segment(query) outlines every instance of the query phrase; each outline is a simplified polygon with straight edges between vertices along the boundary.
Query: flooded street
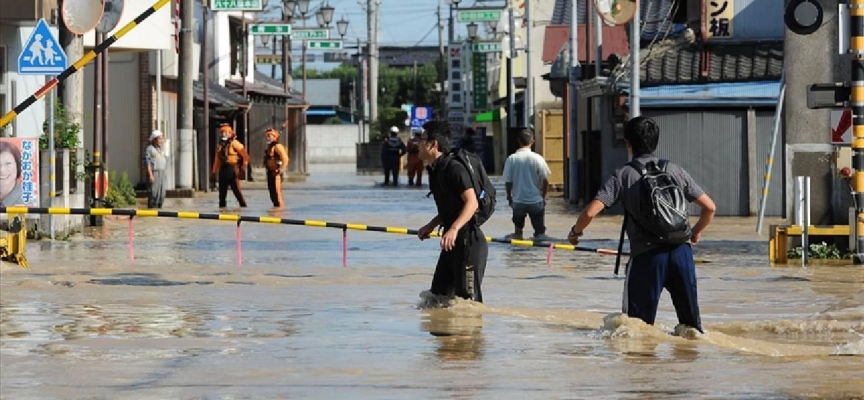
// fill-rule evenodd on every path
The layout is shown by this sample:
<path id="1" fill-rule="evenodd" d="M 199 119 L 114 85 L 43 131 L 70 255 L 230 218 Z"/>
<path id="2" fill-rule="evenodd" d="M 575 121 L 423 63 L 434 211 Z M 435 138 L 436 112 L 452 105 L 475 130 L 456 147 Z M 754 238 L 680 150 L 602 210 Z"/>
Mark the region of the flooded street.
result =
<path id="1" fill-rule="evenodd" d="M 439 250 L 438 239 L 421 242 L 413 236 L 348 230 L 348 267 L 343 269 L 341 229 L 248 223 L 241 224 L 242 265 L 238 265 L 235 222 L 136 217 L 134 221 L 134 265 L 129 259 L 127 219 L 112 218 L 67 242 L 28 242 L 29 271 L 4 262 L 0 269 L 0 399 L 177 399 L 181 398 L 474 399 L 506 398 L 717 399 L 864 398 L 864 269 L 860 266 L 770 266 L 767 260 L 769 218 L 762 237 L 755 233 L 756 218 L 717 218 L 694 249 L 697 258 L 711 262 L 697 265 L 700 302 L 706 334 L 690 339 L 670 335 L 677 321 L 667 292 L 663 294 L 655 327 L 619 315 L 624 278 L 612 275 L 616 257 L 556 250 L 547 267 L 547 250 L 492 243 L 483 289 L 485 305 L 462 301 L 447 309 L 418 308 L 431 281 Z M 417 229 L 434 215 L 434 201 L 425 197 L 429 188 L 384 188 L 373 185 L 381 176 L 360 176 L 337 169 L 313 169 L 307 183 L 286 183 L 286 211 L 272 213 L 266 189 L 244 189 L 250 207 L 241 214 Z M 599 217 L 587 231 L 582 246 L 616 249 L 621 217 Z M 578 214 L 556 197 L 547 210 L 548 235 L 564 238 Z M 499 202 L 496 213 L 482 230 L 497 239 L 513 231 L 502 182 L 497 176 Z M 217 213 L 215 193 L 192 199 L 170 199 L 165 209 Z M 229 193 L 229 207 L 237 206 Z"/>

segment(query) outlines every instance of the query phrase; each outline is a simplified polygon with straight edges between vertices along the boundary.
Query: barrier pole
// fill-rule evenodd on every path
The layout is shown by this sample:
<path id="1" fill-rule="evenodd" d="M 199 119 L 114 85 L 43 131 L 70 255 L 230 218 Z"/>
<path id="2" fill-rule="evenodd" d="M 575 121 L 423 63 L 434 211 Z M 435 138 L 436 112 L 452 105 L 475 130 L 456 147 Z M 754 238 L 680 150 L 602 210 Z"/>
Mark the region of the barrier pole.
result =
<path id="1" fill-rule="evenodd" d="M 128 228 L 129 256 L 131 264 L 135 265 L 134 237 L 134 216 L 130 216 L 128 222 Z"/>
<path id="2" fill-rule="evenodd" d="M 360 224 L 331 222 L 311 220 L 299 220 L 266 216 L 244 216 L 233 214 L 215 214 L 177 211 L 97 208 L 64 208 L 58 207 L 50 208 L 28 207 L 0 207 L 0 214 L 24 214 L 77 215 L 147 217 L 212 220 L 237 222 L 239 232 L 239 222 L 261 223 L 303 226 L 365 231 L 416 236 L 418 232 L 414 229 L 378 226 L 369 226 Z M 583 247 L 560 243 L 496 238 L 486 236 L 486 242 L 508 244 L 513 246 L 526 247 L 552 248 L 559 250 L 595 253 L 601 255 L 617 255 L 618 251 L 610 249 Z M 696 263 L 702 264 L 712 262 L 696 259 Z M 433 232 L 431 237 L 441 237 L 437 233 Z M 628 252 L 622 252 L 621 255 L 630 256 Z"/>
<path id="3" fill-rule="evenodd" d="M 236 226 L 236 241 L 237 257 L 237 261 L 238 267 L 242 266 L 242 239 L 241 226 L 241 221 L 237 221 Z"/>
<path id="4" fill-rule="evenodd" d="M 343 268 L 347 268 L 347 227 L 342 229 L 342 234 L 343 232 L 342 239 L 342 254 Z"/>

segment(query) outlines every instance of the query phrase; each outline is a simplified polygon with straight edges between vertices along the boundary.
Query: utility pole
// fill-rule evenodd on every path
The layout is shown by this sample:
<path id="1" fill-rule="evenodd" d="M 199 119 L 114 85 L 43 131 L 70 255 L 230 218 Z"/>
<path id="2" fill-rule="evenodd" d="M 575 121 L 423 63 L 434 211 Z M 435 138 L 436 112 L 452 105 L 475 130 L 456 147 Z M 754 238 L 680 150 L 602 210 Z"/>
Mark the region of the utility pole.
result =
<path id="1" fill-rule="evenodd" d="M 377 44 L 378 24 L 378 0 L 367 0 L 367 23 L 369 43 L 368 65 L 369 71 L 369 94 L 370 122 L 375 122 L 378 118 L 378 48 Z"/>
<path id="2" fill-rule="evenodd" d="M 199 175 L 199 184 L 204 192 L 209 192 L 210 178 L 209 180 L 210 170 L 210 139 L 211 135 L 209 121 L 209 74 L 211 58 L 209 51 L 209 13 L 208 6 L 209 0 L 202 0 L 203 12 L 203 35 L 201 49 L 204 64 L 203 73 L 203 91 L 204 103 L 203 118 L 204 146 L 203 163 L 204 169 Z M 161 92 L 157 95 L 161 96 Z"/>
<path id="3" fill-rule="evenodd" d="M 578 129 L 579 125 L 578 112 L 578 98 L 577 88 L 578 80 L 581 75 L 581 68 L 578 58 L 578 6 L 577 1 L 571 1 L 570 42 L 570 58 L 571 66 L 569 74 L 569 99 L 568 104 L 569 120 L 568 145 L 569 155 L 568 171 L 569 181 L 568 199 L 571 204 L 575 204 L 579 202 L 579 194 L 578 190 L 579 186 L 578 155 Z"/>
<path id="4" fill-rule="evenodd" d="M 91 178 L 91 199 L 90 206 L 94 208 L 101 208 L 103 204 L 100 191 L 100 185 L 96 184 L 102 177 L 103 166 L 102 163 L 102 146 L 101 133 L 104 120 L 102 117 L 103 93 L 102 86 L 104 82 L 102 78 L 104 72 L 102 60 L 105 56 L 105 53 L 97 55 L 94 67 L 94 100 L 93 107 L 94 119 L 92 139 L 92 145 L 93 149 L 92 156 L 93 174 Z M 102 226 L 103 221 L 101 216 L 96 216 L 90 215 L 90 226 Z M 94 29 L 94 39 L 96 46 L 104 40 L 104 34 Z"/>
<path id="5" fill-rule="evenodd" d="M 244 10 L 241 14 L 242 23 L 241 21 L 242 54 L 243 56 L 242 63 L 241 75 L 242 83 L 242 94 L 243 98 L 248 100 L 247 81 L 249 59 L 248 32 L 247 27 L 246 14 Z M 249 133 L 248 114 L 249 110 L 248 108 L 243 111 L 243 145 L 247 148 L 249 148 Z M 246 175 L 247 181 L 252 181 L 251 167 L 252 163 L 248 163 L 245 173 Z"/>
<path id="6" fill-rule="evenodd" d="M 62 93 L 61 100 L 67 114 L 73 122 L 83 127 L 84 103 L 84 73 L 75 73 L 60 82 L 60 88 Z M 60 39 L 64 46 L 64 51 L 69 60 L 79 60 L 84 54 L 83 36 L 77 35 L 71 32 L 66 28 L 65 23 L 59 23 L 60 33 Z M 84 133 L 83 128 L 78 131 L 78 140 L 82 148 L 84 141 Z M 83 170 L 79 171 L 71 171 L 74 173 L 83 172 Z M 83 154 L 78 155 L 83 161 Z M 63 2 L 67 0 L 61 0 L 61 7 Z M 83 162 L 79 164 L 83 168 Z"/>
<path id="7" fill-rule="evenodd" d="M 630 96 L 630 118 L 641 116 L 640 93 L 641 77 L 640 56 L 641 28 L 640 13 L 638 10 L 634 14 L 631 24 L 630 46 L 631 48 L 630 59 L 631 63 Z"/>
<path id="8" fill-rule="evenodd" d="M 531 50 L 532 44 L 531 40 L 532 36 L 533 25 L 531 13 L 531 6 L 532 0 L 525 0 L 524 5 L 525 10 L 526 40 L 525 47 L 526 69 L 526 88 L 524 94 L 524 106 L 525 116 L 523 125 L 527 127 L 533 127 L 534 124 L 530 122 L 532 119 L 534 112 L 533 83 Z"/>
<path id="9" fill-rule="evenodd" d="M 102 126 L 100 134 L 100 138 L 102 147 L 102 167 L 101 171 L 103 175 L 102 179 L 107 179 L 107 176 L 104 176 L 107 170 L 108 154 L 109 117 L 109 68 L 110 54 L 109 49 L 106 49 L 101 56 L 102 70 L 101 82 L 102 116 Z M 107 32 L 104 32 L 100 42 L 106 40 L 108 36 Z M 103 196 L 108 193 L 102 193 Z"/>
<path id="10" fill-rule="evenodd" d="M 864 120 L 864 93 L 860 90 L 864 84 L 864 29 L 864 0 L 851 0 L 848 5 L 851 17 L 848 31 L 849 35 L 850 52 L 853 56 L 851 60 L 851 105 L 853 116 L 852 138 L 851 142 L 852 152 L 852 167 L 855 172 L 852 176 L 853 196 L 855 200 L 855 220 L 850 222 L 850 227 L 855 226 L 854 231 L 856 235 L 853 263 L 857 265 L 864 264 Z"/>
<path id="11" fill-rule="evenodd" d="M 439 93 L 439 106 L 440 112 L 444 113 L 446 108 L 446 97 L 445 93 L 446 71 L 445 51 L 443 39 L 443 31 L 444 29 L 442 21 L 441 8 L 441 4 L 439 0 L 437 12 L 438 24 L 439 59 L 438 67 Z"/>
<path id="12" fill-rule="evenodd" d="M 515 87 L 513 66 L 516 55 L 515 13 L 512 3 L 510 3 L 508 14 L 509 56 L 507 62 L 507 66 L 506 70 L 507 80 L 508 108 L 508 136 L 510 129 L 517 127 L 517 119 L 515 105 Z"/>
<path id="13" fill-rule="evenodd" d="M 365 142 L 365 115 L 366 83 L 364 71 L 364 54 L 360 39 L 358 37 L 357 42 L 358 53 L 357 60 L 358 67 L 357 69 L 358 77 L 357 75 L 358 87 L 357 89 L 359 121 L 358 130 L 359 128 L 360 143 Z"/>
<path id="14" fill-rule="evenodd" d="M 181 10 L 179 76 L 177 122 L 177 127 L 179 146 L 178 168 L 179 172 L 176 187 L 186 189 L 192 188 L 193 178 L 193 101 L 193 62 L 192 58 L 193 44 L 192 28 L 194 21 L 194 0 L 181 0 Z"/>
<path id="15" fill-rule="evenodd" d="M 291 43 L 290 36 L 282 36 L 281 41 L 281 48 L 282 54 L 281 67 L 283 88 L 286 93 L 290 93 L 290 89 L 292 85 L 292 81 L 291 50 Z M 288 23 L 292 22 L 290 16 L 288 19 Z"/>

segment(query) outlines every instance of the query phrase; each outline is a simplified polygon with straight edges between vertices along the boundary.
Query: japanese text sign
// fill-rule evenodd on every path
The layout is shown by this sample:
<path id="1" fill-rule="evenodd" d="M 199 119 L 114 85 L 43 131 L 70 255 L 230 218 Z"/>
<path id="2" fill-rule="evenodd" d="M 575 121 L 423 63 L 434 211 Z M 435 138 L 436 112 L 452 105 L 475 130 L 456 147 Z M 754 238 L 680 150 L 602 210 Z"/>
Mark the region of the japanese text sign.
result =
<path id="1" fill-rule="evenodd" d="M 734 39 L 733 20 L 735 12 L 734 0 L 704 0 L 703 32 L 705 36 L 706 40 L 717 39 Z"/>

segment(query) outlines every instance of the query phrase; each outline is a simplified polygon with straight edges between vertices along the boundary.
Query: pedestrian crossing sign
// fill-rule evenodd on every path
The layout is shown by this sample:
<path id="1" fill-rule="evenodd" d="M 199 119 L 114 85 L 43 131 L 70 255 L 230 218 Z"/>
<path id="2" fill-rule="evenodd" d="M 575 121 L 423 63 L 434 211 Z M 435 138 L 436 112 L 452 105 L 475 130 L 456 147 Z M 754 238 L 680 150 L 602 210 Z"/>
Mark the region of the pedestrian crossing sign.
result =
<path id="1" fill-rule="evenodd" d="M 62 47 L 57 39 L 53 34 L 44 18 L 38 21 L 31 35 L 25 43 L 18 59 L 18 73 L 24 75 L 60 75 L 67 67 L 68 59 L 64 52 Z"/>

